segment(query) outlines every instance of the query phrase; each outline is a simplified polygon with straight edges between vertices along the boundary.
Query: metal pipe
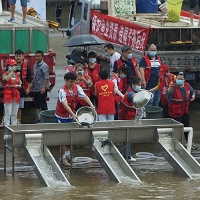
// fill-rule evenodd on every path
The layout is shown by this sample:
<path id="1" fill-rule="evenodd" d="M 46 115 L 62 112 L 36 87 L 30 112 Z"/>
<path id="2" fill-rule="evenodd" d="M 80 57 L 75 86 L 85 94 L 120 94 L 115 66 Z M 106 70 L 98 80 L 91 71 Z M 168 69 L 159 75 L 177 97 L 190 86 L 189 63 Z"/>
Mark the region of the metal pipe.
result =
<path id="1" fill-rule="evenodd" d="M 192 142 L 193 138 L 193 128 L 191 127 L 184 127 L 184 132 L 189 132 L 188 136 L 187 149 L 188 152 L 191 153 Z M 171 128 L 160 128 L 156 130 L 159 132 L 157 133 L 167 133 L 172 132 L 173 129 Z"/>

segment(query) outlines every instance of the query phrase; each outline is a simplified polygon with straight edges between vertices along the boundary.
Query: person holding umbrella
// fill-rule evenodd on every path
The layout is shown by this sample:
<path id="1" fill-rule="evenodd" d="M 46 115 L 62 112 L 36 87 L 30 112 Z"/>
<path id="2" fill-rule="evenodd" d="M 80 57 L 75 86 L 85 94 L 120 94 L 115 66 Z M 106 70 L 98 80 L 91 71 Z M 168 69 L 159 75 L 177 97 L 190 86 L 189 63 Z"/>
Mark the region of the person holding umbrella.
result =
<path id="1" fill-rule="evenodd" d="M 85 60 L 80 51 L 76 49 L 77 50 L 74 50 L 71 54 L 67 55 L 66 56 L 68 60 L 69 58 L 71 65 L 67 66 L 65 69 L 65 73 L 72 72 L 74 72 L 76 75 L 76 71 L 75 66 L 80 63 L 83 64 L 84 64 Z"/>

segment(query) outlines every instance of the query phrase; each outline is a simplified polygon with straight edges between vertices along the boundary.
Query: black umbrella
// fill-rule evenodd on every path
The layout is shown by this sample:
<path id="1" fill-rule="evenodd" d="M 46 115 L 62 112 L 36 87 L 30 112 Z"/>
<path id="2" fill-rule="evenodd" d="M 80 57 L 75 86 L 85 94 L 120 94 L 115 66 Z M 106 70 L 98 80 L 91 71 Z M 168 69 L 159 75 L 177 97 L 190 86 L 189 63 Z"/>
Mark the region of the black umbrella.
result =
<path id="1" fill-rule="evenodd" d="M 82 46 L 96 45 L 105 44 L 105 42 L 98 37 L 94 35 L 76 35 L 78 36 L 74 36 L 67 41 L 63 46 L 63 47 L 67 47 Z"/>

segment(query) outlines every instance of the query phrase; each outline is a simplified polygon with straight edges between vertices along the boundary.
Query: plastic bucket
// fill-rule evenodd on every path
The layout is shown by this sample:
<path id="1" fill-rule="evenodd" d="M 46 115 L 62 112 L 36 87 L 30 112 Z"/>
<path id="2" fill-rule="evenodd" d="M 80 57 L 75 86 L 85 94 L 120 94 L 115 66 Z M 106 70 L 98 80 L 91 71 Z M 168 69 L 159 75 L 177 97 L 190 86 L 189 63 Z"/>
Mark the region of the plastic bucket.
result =
<path id="1" fill-rule="evenodd" d="M 146 119 L 157 119 L 162 118 L 162 113 L 163 109 L 160 107 L 150 106 L 146 106 L 145 109 L 146 115 L 147 113 Z"/>
<path id="2" fill-rule="evenodd" d="M 42 117 L 42 123 L 56 123 L 55 114 L 55 110 L 44 110 L 46 111 L 41 111 L 40 113 Z"/>
<path id="3" fill-rule="evenodd" d="M 158 11 L 158 4 L 157 0 L 136 0 L 136 13 L 157 13 Z"/>
<path id="4" fill-rule="evenodd" d="M 169 0 L 167 1 L 168 13 L 168 21 L 173 22 L 178 22 L 180 18 L 181 9 L 183 0 Z"/>

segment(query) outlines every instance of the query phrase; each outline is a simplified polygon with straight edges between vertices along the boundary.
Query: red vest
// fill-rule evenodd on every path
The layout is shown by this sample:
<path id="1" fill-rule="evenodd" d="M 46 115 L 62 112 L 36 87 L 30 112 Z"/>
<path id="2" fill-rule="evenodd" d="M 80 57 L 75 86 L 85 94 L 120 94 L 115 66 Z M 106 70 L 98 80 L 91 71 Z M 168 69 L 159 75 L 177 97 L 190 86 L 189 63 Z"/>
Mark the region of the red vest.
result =
<path id="1" fill-rule="evenodd" d="M 160 85 L 161 97 L 161 101 L 162 105 L 166 105 L 168 103 L 166 95 L 166 89 L 170 88 L 169 87 L 169 84 L 172 82 L 174 82 L 174 74 L 171 74 L 170 72 L 169 77 L 167 83 L 165 82 L 165 78 L 164 76 L 160 76 L 159 81 L 160 79 Z"/>
<path id="2" fill-rule="evenodd" d="M 72 91 L 73 95 L 73 101 L 70 93 L 70 92 L 66 86 L 66 83 L 61 89 L 63 89 L 66 93 L 66 97 L 68 105 L 74 113 L 74 107 L 75 107 L 74 103 L 75 103 L 78 97 L 78 93 L 77 84 L 73 85 Z M 59 100 L 58 98 L 57 102 L 56 111 L 55 109 L 55 114 L 60 117 L 65 118 L 69 117 L 70 114 L 69 113 L 64 107 L 60 101 Z M 59 93 L 60 90 L 57 92 Z"/>
<path id="3" fill-rule="evenodd" d="M 99 81 L 95 84 L 97 90 L 98 104 L 97 114 L 114 114 L 116 113 L 115 110 L 114 98 L 113 93 L 115 85 L 113 82 L 107 79 Z"/>
<path id="4" fill-rule="evenodd" d="M 119 83 L 117 75 L 115 73 L 114 75 L 111 79 L 111 81 L 114 80 L 118 81 L 117 82 L 118 89 L 121 93 L 122 92 L 122 88 L 121 81 Z M 114 97 L 114 101 L 115 105 L 119 102 L 121 101 L 121 95 L 120 97 L 117 93 Z"/>
<path id="5" fill-rule="evenodd" d="M 93 69 L 92 74 L 89 68 L 88 71 L 88 75 L 91 77 L 93 84 L 91 88 L 91 92 L 94 96 L 95 94 L 95 88 L 94 88 L 96 81 L 97 83 L 100 79 L 99 75 L 100 67 L 101 65 L 96 63 L 94 68 Z"/>
<path id="6" fill-rule="evenodd" d="M 27 63 L 23 62 L 22 73 L 23 89 L 26 90 L 28 86 L 28 81 L 26 80 L 27 74 Z"/>
<path id="7" fill-rule="evenodd" d="M 76 71 L 74 66 L 72 65 L 70 65 L 66 67 L 65 68 L 65 73 L 68 73 L 66 71 L 69 70 L 69 72 L 74 72 L 76 75 Z"/>
<path id="8" fill-rule="evenodd" d="M 81 82 L 79 86 L 83 89 L 83 90 L 85 94 L 89 97 L 90 97 L 90 92 L 91 94 L 90 89 L 83 80 L 82 82 L 81 80 Z M 85 100 L 78 97 L 78 102 L 80 102 L 80 104 L 84 105 L 88 105 Z M 87 81 L 88 79 L 88 75 L 84 75 L 84 77 Z M 78 86 L 78 81 L 76 83 Z"/>
<path id="9" fill-rule="evenodd" d="M 127 99 L 128 93 L 132 91 L 133 92 L 135 93 L 133 89 L 130 87 L 129 87 L 126 92 L 123 98 L 119 107 L 118 115 L 121 120 L 132 120 L 136 113 L 136 109 L 133 107 L 133 103 L 131 102 L 132 103 L 128 103 Z"/>
<path id="10" fill-rule="evenodd" d="M 121 81 L 120 81 L 122 85 L 122 91 L 125 91 L 127 87 L 127 75 L 125 78 L 121 78 Z M 134 58 L 132 56 L 131 60 L 134 67 L 135 75 L 135 77 L 137 77 L 136 68 L 136 62 Z M 119 68 L 123 63 L 121 59 L 118 59 L 117 62 L 117 71 Z"/>
<path id="11" fill-rule="evenodd" d="M 190 88 L 189 84 L 185 82 L 184 84 L 186 92 L 186 100 L 184 101 L 183 97 L 180 91 L 178 86 L 175 86 L 174 89 L 174 93 L 172 97 L 172 101 L 169 105 L 168 103 L 168 112 L 170 116 L 175 117 L 180 117 L 184 115 L 184 113 L 188 114 L 189 113 L 188 109 L 190 101 L 189 98 L 190 100 Z"/>
<path id="12" fill-rule="evenodd" d="M 149 55 L 144 55 L 146 56 L 143 56 L 146 62 L 146 67 L 144 72 L 145 76 L 145 80 L 147 83 L 150 77 L 151 69 L 151 62 L 148 56 Z M 159 62 L 161 66 L 162 64 L 159 56 L 158 59 Z"/>
<path id="13" fill-rule="evenodd" d="M 16 103 L 20 104 L 20 94 L 18 90 L 18 89 L 13 87 L 14 85 L 12 78 L 10 78 L 10 80 L 6 82 L 3 82 L 2 87 L 3 85 L 4 90 L 3 88 L 4 99 L 4 103 L 13 103 L 14 99 L 16 102 Z M 15 85 L 18 85 L 19 83 L 19 74 L 17 73 L 15 73 Z M 4 74 L 9 75 L 6 71 Z"/>

